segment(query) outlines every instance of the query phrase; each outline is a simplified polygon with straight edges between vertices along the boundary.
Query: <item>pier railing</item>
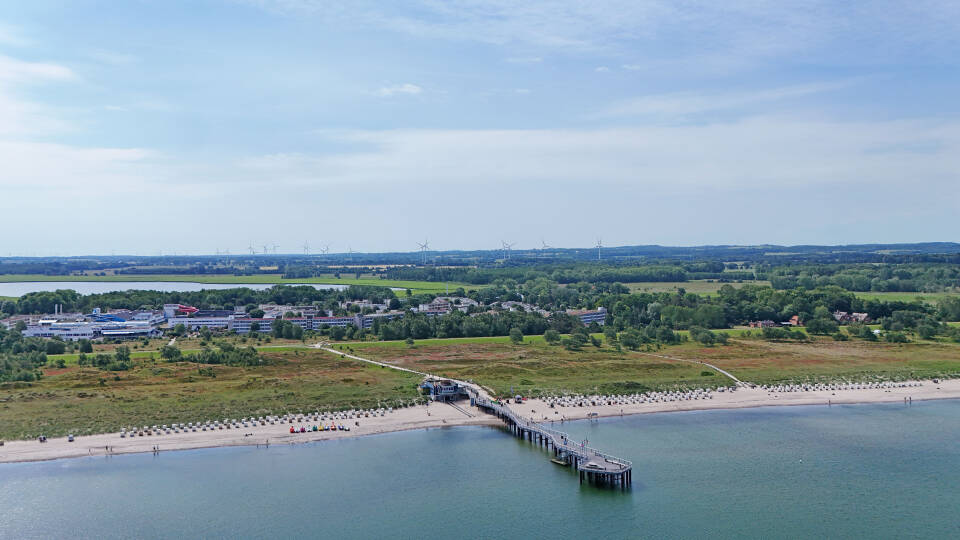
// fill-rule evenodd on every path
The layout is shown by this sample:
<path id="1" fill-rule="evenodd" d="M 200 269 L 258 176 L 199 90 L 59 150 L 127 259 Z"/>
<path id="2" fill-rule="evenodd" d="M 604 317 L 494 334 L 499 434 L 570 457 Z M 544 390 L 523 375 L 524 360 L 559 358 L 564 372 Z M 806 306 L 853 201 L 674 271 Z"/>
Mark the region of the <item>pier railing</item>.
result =
<path id="1" fill-rule="evenodd" d="M 503 417 L 507 418 L 516 425 L 530 431 L 538 433 L 542 436 L 549 438 L 554 447 L 566 453 L 574 455 L 584 461 L 594 457 L 603 459 L 605 462 L 619 466 L 620 470 L 632 469 L 632 462 L 600 451 L 583 443 L 578 443 L 572 440 L 567 433 L 548 427 L 531 420 L 526 419 L 518 415 L 511 409 L 492 400 L 482 397 L 476 392 L 469 389 L 475 400 L 477 406 L 491 410 Z"/>

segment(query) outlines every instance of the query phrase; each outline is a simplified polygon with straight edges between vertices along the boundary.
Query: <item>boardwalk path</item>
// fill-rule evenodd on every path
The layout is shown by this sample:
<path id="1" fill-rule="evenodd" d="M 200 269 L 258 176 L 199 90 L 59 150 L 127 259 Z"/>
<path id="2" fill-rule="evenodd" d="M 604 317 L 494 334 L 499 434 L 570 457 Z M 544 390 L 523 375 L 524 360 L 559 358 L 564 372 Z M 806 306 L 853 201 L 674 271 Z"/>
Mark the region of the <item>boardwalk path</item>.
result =
<path id="1" fill-rule="evenodd" d="M 585 478 L 609 485 L 619 485 L 622 489 L 632 483 L 632 462 L 602 452 L 586 445 L 585 441 L 579 443 L 571 440 L 567 434 L 522 417 L 506 405 L 492 398 L 483 388 L 476 384 L 447 378 L 467 388 L 476 406 L 498 416 L 508 425 L 515 435 L 552 450 L 556 458 L 565 462 L 579 472 L 581 484 Z M 351 359 L 379 366 L 429 377 L 434 375 L 386 363 L 368 359 L 331 348 L 322 344 L 315 344 L 316 348 Z"/>
<path id="2" fill-rule="evenodd" d="M 668 360 L 698 364 L 706 366 L 726 376 L 738 384 L 742 384 L 742 381 L 730 373 L 716 366 L 703 361 L 697 360 L 678 358 L 659 354 L 647 353 L 641 353 L 639 354 L 666 359 Z"/>

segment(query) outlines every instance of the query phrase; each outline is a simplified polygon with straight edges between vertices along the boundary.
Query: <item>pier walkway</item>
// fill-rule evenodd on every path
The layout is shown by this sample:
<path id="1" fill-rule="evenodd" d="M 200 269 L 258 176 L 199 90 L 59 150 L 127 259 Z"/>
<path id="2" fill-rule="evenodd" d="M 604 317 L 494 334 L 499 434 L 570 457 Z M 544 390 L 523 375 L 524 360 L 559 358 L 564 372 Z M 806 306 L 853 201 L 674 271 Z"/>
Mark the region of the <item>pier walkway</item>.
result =
<path id="1" fill-rule="evenodd" d="M 574 441 L 565 433 L 524 418 L 516 413 L 505 404 L 493 399 L 482 387 L 473 383 L 450 379 L 466 388 L 471 399 L 471 404 L 503 420 L 515 435 L 554 452 L 554 462 L 570 466 L 579 473 L 580 484 L 585 480 L 599 484 L 619 487 L 623 489 L 632 484 L 632 462 L 604 453 L 581 442 Z M 317 343 L 314 347 L 355 360 L 433 378 L 435 375 L 365 358 L 334 349 L 324 343 Z"/>
<path id="2" fill-rule="evenodd" d="M 489 398 L 475 395 L 471 391 L 472 400 L 477 407 L 497 416 L 504 421 L 515 435 L 553 451 L 555 457 L 553 461 L 573 467 L 579 473 L 580 483 L 584 481 L 613 486 L 619 485 L 622 490 L 632 483 L 632 462 L 604 453 L 581 442 L 574 441 L 565 433 L 545 426 L 536 422 L 522 418 L 507 406 Z"/>

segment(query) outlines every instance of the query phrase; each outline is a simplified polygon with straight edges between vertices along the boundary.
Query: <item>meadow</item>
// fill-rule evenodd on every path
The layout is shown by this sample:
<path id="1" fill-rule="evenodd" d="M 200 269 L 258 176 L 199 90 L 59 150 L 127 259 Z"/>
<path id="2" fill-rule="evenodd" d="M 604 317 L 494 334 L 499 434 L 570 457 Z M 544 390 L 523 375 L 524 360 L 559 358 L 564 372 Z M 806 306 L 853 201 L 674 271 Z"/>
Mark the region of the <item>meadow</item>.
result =
<path id="1" fill-rule="evenodd" d="M 398 405 L 401 399 L 408 402 L 417 396 L 420 378 L 414 375 L 341 358 L 322 351 L 300 347 L 259 350 L 273 364 L 257 367 L 234 367 L 218 365 L 200 365 L 184 362 L 171 363 L 134 355 L 133 368 L 128 371 L 111 372 L 89 367 L 69 366 L 64 368 L 46 367 L 44 379 L 33 383 L 4 383 L 0 388 L 0 439 L 31 438 L 41 434 L 57 436 L 73 433 L 79 435 L 119 430 L 120 426 L 165 424 L 278 413 Z"/>
<path id="2" fill-rule="evenodd" d="M 580 351 L 570 351 L 558 346 L 548 346 L 540 337 L 526 338 L 522 345 L 514 345 L 503 339 L 439 340 L 417 341 L 412 347 L 398 342 L 377 342 L 336 346 L 351 349 L 360 355 L 410 368 L 457 378 L 472 379 L 506 396 L 512 389 L 526 394 L 578 392 L 626 392 L 683 387 L 712 386 L 730 383 L 724 376 L 703 376 L 709 368 L 685 362 L 674 362 L 661 356 L 679 360 L 706 361 L 732 373 L 742 380 L 761 384 L 778 382 L 896 380 L 960 377 L 960 344 L 943 341 L 919 341 L 903 344 L 854 340 L 837 342 L 828 337 L 811 337 L 806 341 L 767 341 L 740 330 L 728 330 L 729 344 L 706 347 L 694 341 L 660 348 L 652 346 L 636 351 L 617 351 L 606 343 L 598 348 L 588 344 Z"/>
<path id="3" fill-rule="evenodd" d="M 671 361 L 631 351 L 616 352 L 613 347 L 588 345 L 577 351 L 569 351 L 561 347 L 548 345 L 539 337 L 527 337 L 522 344 L 515 345 L 506 340 L 467 339 L 456 342 L 452 340 L 427 340 L 415 342 L 412 346 L 395 342 L 376 342 L 335 345 L 358 355 L 421 371 L 477 382 L 492 390 L 495 394 L 505 396 L 515 393 L 530 395 L 587 392 L 610 393 L 628 393 L 682 387 L 713 387 L 727 384 L 728 380 L 697 364 Z"/>

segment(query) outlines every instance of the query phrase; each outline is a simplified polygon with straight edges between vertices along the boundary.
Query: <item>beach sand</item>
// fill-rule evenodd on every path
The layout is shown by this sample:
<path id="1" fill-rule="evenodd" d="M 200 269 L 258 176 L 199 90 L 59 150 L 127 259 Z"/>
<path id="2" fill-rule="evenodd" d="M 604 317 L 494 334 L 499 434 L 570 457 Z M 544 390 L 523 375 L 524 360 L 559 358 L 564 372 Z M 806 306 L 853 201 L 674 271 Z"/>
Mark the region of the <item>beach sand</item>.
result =
<path id="1" fill-rule="evenodd" d="M 119 432 L 79 437 L 72 443 L 65 438 L 50 439 L 44 443 L 36 441 L 8 441 L 0 449 L 0 463 L 9 462 L 37 461 L 97 455 L 151 452 L 156 445 L 160 452 L 225 446 L 295 444 L 323 440 L 360 436 L 397 431 L 467 425 L 502 425 L 499 420 L 461 402 L 460 406 L 474 416 L 469 416 L 449 405 L 441 403 L 395 410 L 385 416 L 359 419 L 359 427 L 351 420 L 337 421 L 350 427 L 351 431 L 323 431 L 294 434 L 289 433 L 290 423 L 225 430 L 120 438 Z M 935 399 L 960 399 L 960 379 L 939 382 L 923 381 L 922 386 L 903 388 L 774 393 L 762 389 L 740 388 L 733 392 L 715 392 L 712 399 L 641 404 L 550 408 L 545 402 L 535 399 L 511 406 L 518 414 L 542 422 L 554 422 L 555 427 L 562 420 L 584 419 L 592 412 L 601 417 L 692 410 L 727 409 L 770 406 L 848 404 L 857 403 L 904 402 L 904 397 L 915 401 Z M 293 426 L 308 425 L 294 422 Z"/>

